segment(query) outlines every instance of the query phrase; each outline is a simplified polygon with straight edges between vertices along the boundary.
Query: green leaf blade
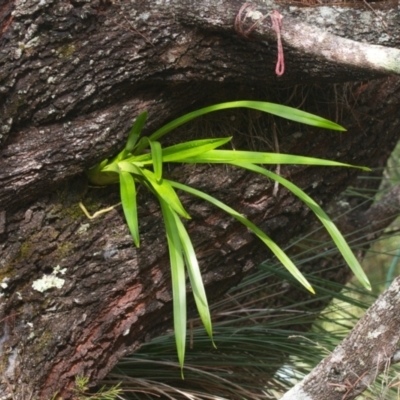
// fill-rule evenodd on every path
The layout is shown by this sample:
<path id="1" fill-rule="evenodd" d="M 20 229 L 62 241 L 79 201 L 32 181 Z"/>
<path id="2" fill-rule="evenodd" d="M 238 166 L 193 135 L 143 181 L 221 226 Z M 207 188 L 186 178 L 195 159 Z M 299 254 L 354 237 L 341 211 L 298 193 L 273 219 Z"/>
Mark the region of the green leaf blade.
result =
<path id="1" fill-rule="evenodd" d="M 173 296 L 173 305 L 174 325 L 175 339 L 179 363 L 182 371 L 183 371 L 186 343 L 187 318 L 186 303 L 186 282 L 183 256 L 181 243 L 175 217 L 177 217 L 174 211 L 163 199 L 159 197 L 162 212 L 165 225 L 170 259 Z"/>
<path id="2" fill-rule="evenodd" d="M 202 322 L 207 332 L 213 343 L 214 347 L 211 317 L 203 281 L 197 259 L 192 243 L 185 227 L 177 215 L 175 215 L 175 220 L 179 235 L 188 272 L 189 277 L 193 292 L 197 309 L 199 313 Z"/>
<path id="3" fill-rule="evenodd" d="M 120 171 L 120 192 L 122 205 L 125 217 L 135 245 L 136 247 L 140 246 L 139 232 L 137 211 L 136 192 L 135 184 L 134 180 L 132 176 L 129 172 L 124 171 Z"/>
<path id="4" fill-rule="evenodd" d="M 111 162 L 117 162 L 126 159 L 130 155 L 134 148 L 141 133 L 143 127 L 147 118 L 148 113 L 145 111 L 137 116 L 135 122 L 132 127 L 129 134 L 125 147 Z"/>
<path id="5" fill-rule="evenodd" d="M 346 129 L 335 123 L 326 119 L 297 109 L 290 107 L 268 102 L 250 101 L 236 101 L 232 102 L 220 103 L 197 110 L 184 115 L 168 123 L 159 129 L 150 136 L 150 140 L 156 140 L 178 127 L 196 118 L 209 113 L 225 109 L 244 108 L 249 108 L 268 113 L 287 119 L 297 122 L 322 128 L 340 131 L 346 131 Z"/>
<path id="6" fill-rule="evenodd" d="M 152 158 L 152 162 L 156 179 L 158 183 L 160 183 L 162 179 L 163 167 L 163 161 L 162 148 L 160 142 L 156 141 L 150 141 L 151 152 Z"/>
<path id="7" fill-rule="evenodd" d="M 217 148 L 229 142 L 233 137 L 228 137 L 226 138 L 220 138 L 199 140 L 191 141 L 182 143 L 168 147 L 163 150 L 163 162 L 186 162 L 186 160 L 204 153 L 208 152 Z"/>
<path id="8" fill-rule="evenodd" d="M 371 291 L 371 285 L 366 275 L 357 259 L 344 238 L 334 223 L 329 217 L 315 201 L 296 185 L 282 177 L 274 173 L 256 165 L 240 163 L 232 163 L 232 164 L 261 174 L 279 182 L 283 186 L 284 186 L 305 203 L 310 208 L 325 227 L 352 271 L 361 284 L 367 289 Z"/>
<path id="9" fill-rule="evenodd" d="M 210 151 L 185 159 L 185 162 L 190 163 L 230 163 L 234 162 L 258 164 L 285 164 L 308 165 L 320 166 L 347 167 L 358 168 L 366 171 L 370 171 L 370 168 L 343 163 L 331 160 L 295 155 L 279 153 L 258 152 L 252 151 L 222 150 L 210 150 Z"/>
<path id="10" fill-rule="evenodd" d="M 141 133 L 144 125 L 146 121 L 148 114 L 147 110 L 137 116 L 137 117 L 133 125 L 129 134 L 127 142 L 125 148 L 126 151 L 130 153 L 134 148 Z"/>
<path id="11" fill-rule="evenodd" d="M 162 182 L 158 182 L 155 175 L 152 171 L 146 169 L 142 169 L 142 174 L 146 177 L 148 182 L 154 190 L 157 195 L 164 201 L 176 212 L 183 217 L 187 219 L 191 218 L 190 216 L 184 208 L 178 196 L 173 188 L 165 178 Z"/>
<path id="12" fill-rule="evenodd" d="M 311 292 L 314 293 L 313 289 L 309 283 L 303 275 L 279 246 L 274 242 L 262 231 L 250 221 L 235 210 L 220 201 L 209 195 L 196 189 L 190 187 L 174 181 L 168 181 L 172 186 L 203 199 L 221 209 L 239 221 L 248 228 L 265 243 L 288 270 L 303 286 Z"/>
<path id="13" fill-rule="evenodd" d="M 313 114 L 294 108 L 278 104 L 272 103 L 262 102 L 258 102 L 250 101 L 248 105 L 249 107 L 287 119 L 298 123 L 305 124 L 322 128 L 327 129 L 339 131 L 346 131 L 345 128 L 331 121 Z"/>
<path id="14" fill-rule="evenodd" d="M 190 157 L 194 157 L 205 152 L 212 150 L 223 145 L 227 143 L 231 140 L 231 136 L 226 138 L 222 138 L 204 139 L 185 142 L 181 143 L 171 146 L 162 149 L 163 162 L 186 162 L 186 159 Z M 152 164 L 152 155 L 148 153 L 127 158 L 126 161 L 133 162 L 141 162 L 145 164 Z"/>
<path id="15" fill-rule="evenodd" d="M 133 163 L 125 161 L 121 161 L 118 163 L 118 167 L 120 171 L 128 172 L 132 174 L 134 174 L 138 176 L 142 176 L 143 175 L 141 171 L 140 165 L 136 165 Z"/>

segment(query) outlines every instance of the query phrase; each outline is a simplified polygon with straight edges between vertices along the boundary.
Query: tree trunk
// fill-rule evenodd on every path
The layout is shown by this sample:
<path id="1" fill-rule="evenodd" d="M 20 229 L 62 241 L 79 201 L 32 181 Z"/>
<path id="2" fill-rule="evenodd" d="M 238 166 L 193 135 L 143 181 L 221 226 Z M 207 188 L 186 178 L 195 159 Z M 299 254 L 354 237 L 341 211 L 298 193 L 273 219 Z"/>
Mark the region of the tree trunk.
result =
<path id="1" fill-rule="evenodd" d="M 392 284 L 377 300 L 364 315 L 343 342 L 308 375 L 298 384 L 283 396 L 280 400 L 319 400 L 323 398 L 331 400 L 354 399 L 372 384 L 380 373 L 387 370 L 391 364 L 399 362 L 399 353 L 398 342 L 400 338 L 400 316 L 398 312 L 400 301 L 400 278 L 396 278 Z"/>
<path id="2" fill-rule="evenodd" d="M 123 2 L 43 1 L 10 2 L 0 0 L 0 118 L 1 122 L 0 201 L 1 284 L 0 311 L 1 397 L 49 399 L 56 392 L 68 400 L 77 374 L 88 376 L 93 384 L 105 375 L 121 356 L 138 348 L 143 342 L 171 327 L 171 293 L 168 255 L 159 210 L 153 198 L 142 190 L 138 198 L 142 247 L 134 249 L 120 207 L 93 221 L 86 220 L 77 203 L 82 200 L 91 212 L 118 203 L 118 188 L 89 188 L 83 171 L 121 149 L 134 118 L 144 110 L 150 111 L 146 134 L 182 113 L 217 102 L 239 99 L 258 99 L 289 104 L 338 120 L 349 130 L 344 134 L 326 132 L 241 111 L 212 115 L 174 133 L 166 142 L 173 143 L 186 138 L 233 135 L 235 148 L 262 148 L 275 151 L 272 127 L 278 131 L 279 151 L 331 159 L 382 168 L 399 135 L 398 111 L 400 79 L 392 76 L 369 82 L 338 85 L 332 83 L 383 76 L 397 71 L 398 17 L 393 7 L 381 12 L 392 36 L 381 34 L 381 20 L 370 10 L 330 8 L 303 9 L 266 3 L 256 9 L 264 14 L 277 7 L 284 17 L 283 39 L 286 68 L 283 77 L 275 77 L 276 35 L 267 17 L 249 34 L 256 10 L 243 9 L 241 22 L 235 27 L 249 39 L 235 33 L 234 21 L 243 3 L 236 1 Z M 236 169 L 204 166 L 171 166 L 170 175 L 205 191 L 241 211 L 282 245 L 306 229 L 312 217 L 309 209 L 281 187 L 274 197 L 272 182 Z M 246 229 L 209 206 L 184 196 L 184 203 L 193 218 L 187 225 L 200 261 L 209 298 L 214 300 L 270 255 Z M 280 171 L 324 205 L 354 180 L 357 170 L 303 167 L 284 167 Z M 42 292 L 35 289 L 45 275 L 59 286 Z M 372 20 L 379 31 L 372 35 L 354 17 Z M 392 48 L 362 44 L 356 41 L 384 44 Z M 318 36 L 328 24 L 331 33 Z M 316 86 L 292 86 L 316 82 Z"/>

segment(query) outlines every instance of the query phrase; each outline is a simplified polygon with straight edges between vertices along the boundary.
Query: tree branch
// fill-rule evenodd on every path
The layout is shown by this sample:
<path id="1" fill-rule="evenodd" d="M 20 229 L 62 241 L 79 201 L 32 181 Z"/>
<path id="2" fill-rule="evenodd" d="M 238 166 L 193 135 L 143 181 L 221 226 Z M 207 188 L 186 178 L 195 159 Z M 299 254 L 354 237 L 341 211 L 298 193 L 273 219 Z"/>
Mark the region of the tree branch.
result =
<path id="1" fill-rule="evenodd" d="M 350 400 L 355 398 L 373 383 L 377 377 L 381 373 L 391 364 L 392 360 L 396 360 L 398 355 L 398 343 L 400 339 L 400 315 L 398 311 L 400 304 L 400 276 L 393 281 L 391 286 L 380 296 L 359 321 L 344 341 L 308 375 L 298 384 L 283 396 L 280 400 L 319 400 L 323 398 L 333 400 Z"/>
<path id="2" fill-rule="evenodd" d="M 304 60 L 301 70 L 303 78 L 335 76 L 338 80 L 344 72 L 353 74 L 352 80 L 360 79 L 364 75 L 375 76 L 400 73 L 400 50 L 391 46 L 399 46 L 399 36 L 397 30 L 399 20 L 395 5 L 384 13 L 380 11 L 360 10 L 358 3 L 355 8 L 345 8 L 332 6 L 311 8 L 299 8 L 270 1 L 266 1 L 254 7 L 245 10 L 242 17 L 247 23 L 247 28 L 254 26 L 251 36 L 268 48 L 275 38 L 275 33 L 269 16 L 274 9 L 278 9 L 283 18 L 283 26 L 281 35 L 284 43 L 285 51 L 292 55 L 291 59 Z M 221 29 L 221 19 L 218 6 L 214 8 L 206 17 L 199 7 L 198 13 L 195 17 L 190 13 L 182 15 L 181 20 L 186 21 L 195 21 L 199 25 L 207 24 L 210 28 Z M 370 31 L 366 32 L 365 25 L 354 21 L 373 21 L 376 31 L 374 36 Z M 298 73 L 298 66 L 292 65 L 286 76 L 279 80 L 284 81 L 294 73 Z M 390 33 L 383 32 L 382 17 L 390 28 Z M 223 4 L 231 13 L 235 3 Z M 192 1 L 187 1 L 192 7 Z M 257 3 L 247 3 L 255 6 Z"/>
<path id="3" fill-rule="evenodd" d="M 147 108 L 152 126 L 159 126 L 169 118 L 184 113 L 193 102 L 210 104 L 210 93 L 221 92 L 223 87 L 231 86 L 231 93 L 238 93 L 234 86 L 247 87 L 242 92 L 246 98 L 252 87 L 280 83 L 295 84 L 319 80 L 334 82 L 365 79 L 398 72 L 399 53 L 397 49 L 350 41 L 363 38 L 363 24 L 353 23 L 359 19 L 376 21 L 376 16 L 370 10 L 348 9 L 326 7 L 303 9 L 269 1 L 257 7 L 246 23 L 252 23 L 257 11 L 267 15 L 277 7 L 283 16 L 282 38 L 285 55 L 285 73 L 278 79 L 274 73 L 277 57 L 276 34 L 268 17 L 257 26 L 252 40 L 242 38 L 234 30 L 235 18 L 243 2 L 237 0 L 223 1 L 209 0 L 201 2 L 190 0 L 170 2 L 104 2 L 39 2 L 28 0 L 24 3 L 7 1 L 1 10 L 0 89 L 0 146 L 4 147 L 1 156 L 0 183 L 3 189 L 0 195 L 0 210 L 9 209 L 31 200 L 49 184 L 56 185 L 117 151 L 122 144 L 134 117 Z M 368 33 L 368 42 L 395 46 L 399 44 L 398 14 L 389 9 L 385 14 L 392 36 Z M 63 152 L 50 151 L 56 140 Z M 195 83 L 202 89 L 193 97 Z M 188 82 L 193 90 L 188 93 Z M 340 38 L 339 33 L 351 39 Z"/>

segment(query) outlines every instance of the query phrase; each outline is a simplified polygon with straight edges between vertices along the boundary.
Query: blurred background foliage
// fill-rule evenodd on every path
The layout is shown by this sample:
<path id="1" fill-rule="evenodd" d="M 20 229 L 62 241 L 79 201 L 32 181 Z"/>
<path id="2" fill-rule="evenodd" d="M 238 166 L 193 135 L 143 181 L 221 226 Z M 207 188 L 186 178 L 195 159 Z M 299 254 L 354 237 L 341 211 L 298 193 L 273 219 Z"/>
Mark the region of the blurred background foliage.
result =
<path id="1" fill-rule="evenodd" d="M 217 350 L 213 349 L 207 336 L 195 316 L 189 321 L 190 336 L 185 367 L 185 380 L 181 379 L 172 332 L 152 340 L 135 353 L 122 359 L 101 384 L 115 385 L 121 382 L 122 390 L 117 398 L 126 400 L 135 399 L 190 399 L 194 400 L 277 399 L 306 374 L 344 338 L 365 311 L 400 272 L 400 220 L 396 219 L 371 246 L 364 258 L 363 266 L 373 286 L 373 293 L 365 291 L 353 280 L 345 286 L 322 279 L 309 271 L 307 277 L 317 291 L 317 296 L 306 295 L 294 304 L 285 301 L 295 285 L 297 290 L 301 290 L 288 272 L 272 260 L 267 261 L 258 267 L 255 273 L 248 277 L 238 286 L 230 290 L 221 301 L 211 307 Z M 380 198 L 394 186 L 400 183 L 400 146 L 398 145 L 385 169 L 379 191 L 364 191 L 355 185 L 346 191 L 345 196 L 361 196 L 367 200 Z M 318 243 L 312 233 L 304 238 L 300 238 L 290 245 L 297 248 L 293 256 L 297 265 L 317 262 L 332 257 L 332 249 L 328 243 Z M 392 366 L 372 387 L 359 398 L 364 400 L 379 399 L 400 399 L 400 369 Z M 358 179 L 372 179 L 364 176 Z M 324 305 L 318 308 L 317 303 Z"/>

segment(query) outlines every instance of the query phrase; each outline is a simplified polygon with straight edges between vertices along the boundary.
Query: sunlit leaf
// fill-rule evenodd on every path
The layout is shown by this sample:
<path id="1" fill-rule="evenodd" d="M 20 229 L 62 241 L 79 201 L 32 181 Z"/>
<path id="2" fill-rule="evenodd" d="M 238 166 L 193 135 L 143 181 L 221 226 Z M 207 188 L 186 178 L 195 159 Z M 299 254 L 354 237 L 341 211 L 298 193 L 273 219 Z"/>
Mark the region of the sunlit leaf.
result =
<path id="1" fill-rule="evenodd" d="M 120 173 L 119 172 L 118 163 L 116 162 L 113 162 L 109 163 L 105 166 L 102 169 L 101 173 L 110 172 Z"/>
<path id="2" fill-rule="evenodd" d="M 181 242 L 185 261 L 196 304 L 201 320 L 210 338 L 212 339 L 212 325 L 210 313 L 206 295 L 200 270 L 194 248 L 185 227 L 179 217 L 175 213 L 175 220 Z"/>
<path id="3" fill-rule="evenodd" d="M 186 163 L 228 163 L 235 162 L 259 164 L 287 164 L 308 165 L 329 166 L 348 167 L 359 168 L 366 171 L 370 171 L 370 168 L 343 163 L 325 159 L 286 154 L 249 151 L 223 150 L 212 150 L 183 160 Z"/>
<path id="4" fill-rule="evenodd" d="M 184 160 L 192 158 L 215 149 L 229 142 L 233 138 L 229 137 L 228 138 L 212 139 L 199 140 L 187 142 L 165 148 L 163 151 L 163 162 L 181 162 Z"/>
<path id="5" fill-rule="evenodd" d="M 129 172 L 124 171 L 120 171 L 120 192 L 123 210 L 130 231 L 135 245 L 139 247 L 140 243 L 139 234 L 138 219 L 137 215 L 136 192 L 135 184 L 134 180 L 132 176 Z"/>
<path id="6" fill-rule="evenodd" d="M 205 152 L 212 150 L 225 144 L 231 140 L 231 136 L 227 138 L 222 138 L 204 139 L 185 142 L 162 149 L 163 162 L 178 162 L 183 159 L 196 156 Z M 125 160 L 131 162 L 141 162 L 144 164 L 152 164 L 152 155 L 149 153 L 131 157 Z"/>
<path id="7" fill-rule="evenodd" d="M 134 124 L 131 129 L 124 149 L 115 157 L 110 162 L 117 162 L 126 159 L 131 153 L 134 148 L 141 133 L 143 127 L 147 118 L 148 113 L 145 111 L 139 115 L 136 119 Z"/>
<path id="8" fill-rule="evenodd" d="M 173 188 L 166 179 L 161 182 L 158 182 L 155 175 L 152 171 L 146 169 L 142 169 L 142 174 L 146 177 L 148 182 L 151 186 L 157 195 L 161 198 L 175 211 L 180 215 L 185 218 L 190 219 L 190 216 L 184 208 L 178 196 Z"/>
<path id="9" fill-rule="evenodd" d="M 191 112 L 174 120 L 160 128 L 150 136 L 150 140 L 156 140 L 163 136 L 174 129 L 200 116 L 213 112 L 225 109 L 242 108 L 249 108 L 272 114 L 289 120 L 322 128 L 341 131 L 345 131 L 346 129 L 336 123 L 309 113 L 294 108 L 273 103 L 254 101 L 237 101 L 233 102 L 220 103 Z"/>
<path id="10" fill-rule="evenodd" d="M 136 144 L 139 137 L 142 131 L 144 125 L 146 121 L 148 115 L 148 111 L 144 111 L 144 112 L 138 115 L 132 128 L 129 134 L 127 142 L 125 148 L 128 152 L 131 152 Z"/>
<path id="11" fill-rule="evenodd" d="M 186 283 L 183 257 L 181 243 L 178 229 L 176 225 L 175 212 L 160 196 L 159 201 L 161 206 L 167 237 L 171 268 L 172 285 L 173 295 L 173 304 L 174 326 L 175 338 L 179 363 L 182 371 L 183 368 L 185 355 L 187 316 L 186 309 Z"/>
<path id="12" fill-rule="evenodd" d="M 160 142 L 156 141 L 150 141 L 151 152 L 152 158 L 152 162 L 156 179 L 160 183 L 162 179 L 163 163 L 162 148 Z"/>
<path id="13" fill-rule="evenodd" d="M 143 175 L 140 163 L 139 165 L 125 161 L 121 161 L 117 164 L 120 171 L 122 171 L 129 172 L 136 175 L 141 176 Z"/>

